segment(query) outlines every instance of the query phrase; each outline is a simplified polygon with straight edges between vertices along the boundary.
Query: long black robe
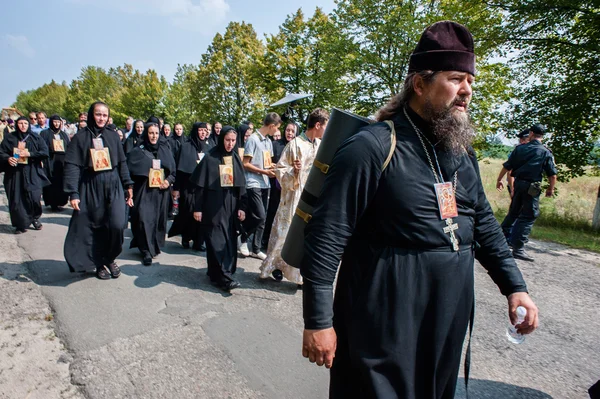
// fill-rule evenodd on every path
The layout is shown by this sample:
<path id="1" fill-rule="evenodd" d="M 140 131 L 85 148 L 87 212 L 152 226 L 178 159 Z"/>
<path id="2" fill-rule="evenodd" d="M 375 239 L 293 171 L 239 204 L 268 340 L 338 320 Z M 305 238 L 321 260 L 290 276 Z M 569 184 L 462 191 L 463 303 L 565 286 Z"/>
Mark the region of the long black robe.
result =
<path id="1" fill-rule="evenodd" d="M 175 183 L 173 187 L 173 191 L 179 191 L 180 195 L 179 202 L 179 213 L 175 218 L 171 227 L 168 233 L 169 237 L 181 235 L 184 242 L 194 241 L 195 246 L 201 245 L 204 240 L 202 231 L 199 227 L 199 223 L 194 220 L 193 216 L 195 200 L 194 197 L 194 191 L 195 187 L 189 183 L 189 178 L 194 171 L 198 163 L 199 158 L 198 154 L 201 153 L 207 154 L 211 147 L 204 141 L 200 141 L 197 134 L 197 128 L 193 127 L 190 139 L 182 144 L 177 159 L 177 170 Z"/>
<path id="2" fill-rule="evenodd" d="M 230 153 L 225 152 L 220 140 L 218 145 L 211 150 L 198 165 L 189 180 L 189 184 L 195 187 L 194 212 L 202 212 L 202 220 L 200 224 L 205 240 L 207 249 L 207 261 L 208 269 L 207 273 L 212 282 L 219 284 L 224 284 L 232 280 L 237 266 L 237 231 L 238 210 L 244 210 L 242 197 L 245 193 L 246 182 L 243 166 L 236 149 Z M 233 156 L 234 178 L 234 187 L 220 187 L 219 165 L 223 164 L 223 156 Z"/>
<path id="3" fill-rule="evenodd" d="M 135 128 L 134 128 L 129 136 L 124 141 L 123 148 L 124 146 L 124 151 L 126 155 L 142 143 L 142 134 L 138 135 L 135 129 Z M 135 123 L 134 126 L 135 127 Z"/>
<path id="4" fill-rule="evenodd" d="M 133 184 L 127 167 L 125 155 L 117 133 L 104 128 L 98 132 L 104 146 L 109 148 L 112 170 L 95 172 L 92 167 L 90 151 L 93 147 L 92 140 L 97 134 L 88 127 L 80 130 L 73 138 L 67 150 L 64 169 L 64 191 L 70 195 L 71 199 L 80 199 L 80 211 L 73 211 L 64 245 L 65 258 L 71 271 L 85 271 L 111 264 L 122 251 L 123 234 L 126 224 L 126 215 L 124 189 Z M 88 121 L 93 121 L 93 113 L 89 112 Z"/>
<path id="5" fill-rule="evenodd" d="M 64 165 L 66 150 L 70 142 L 69 135 L 60 130 L 56 133 L 51 129 L 46 129 L 40 133 L 40 137 L 44 140 L 49 150 L 49 158 L 44 164 L 47 176 L 52 184 L 44 188 L 43 193 L 44 202 L 46 206 L 57 207 L 66 205 L 68 201 L 68 194 L 64 193 L 63 186 Z M 53 141 L 55 137 L 57 133 L 64 142 L 65 152 L 58 152 L 54 151 Z"/>
<path id="6" fill-rule="evenodd" d="M 165 243 L 168 212 L 170 208 L 170 189 L 151 188 L 148 184 L 148 175 L 151 168 L 153 159 L 160 159 L 161 166 L 164 170 L 166 180 L 172 184 L 175 180 L 176 165 L 166 140 L 162 138 L 158 141 L 156 151 L 145 143 L 135 148 L 127 155 L 129 171 L 134 182 L 133 193 L 134 205 L 131 214 L 131 228 L 133 235 L 129 248 L 138 248 L 142 253 L 148 251 L 153 257 L 161 253 L 160 249 Z"/>
<path id="7" fill-rule="evenodd" d="M 390 131 L 384 123 L 373 125 L 347 140 L 338 150 L 332 162 L 311 219 L 305 231 L 305 254 L 302 264 L 305 329 L 335 328 L 338 338 L 336 355 L 331 373 L 330 397 L 429 399 L 454 397 L 463 341 L 474 304 L 473 257 L 481 262 L 504 295 L 526 291 L 526 287 L 484 193 L 475 156 L 471 154 L 453 157 L 441 150 L 437 151 L 445 181 L 452 181 L 454 173 L 458 169 L 457 201 L 459 216 L 453 219 L 458 226 L 459 251 L 453 253 L 449 235 L 442 230 L 447 225 L 440 218 L 434 187 L 434 177 L 419 139 L 403 114 L 394 119 L 397 136 L 397 145 L 390 164 L 382 174 L 382 167 L 390 148 Z M 340 259 L 342 261 L 333 305 L 332 286 Z M 426 133 L 429 127 L 412 111 L 411 119 Z"/>
<path id="8" fill-rule="evenodd" d="M 0 145 L 0 171 L 4 171 L 4 185 L 8 200 L 10 218 L 12 226 L 20 230 L 24 230 L 31 225 L 34 220 L 42 216 L 41 196 L 43 188 L 50 184 L 42 165 L 48 157 L 48 148 L 43 139 L 29 130 L 24 134 L 17 130 L 6 135 Z M 13 157 L 14 148 L 18 148 L 18 142 L 26 138 L 25 145 L 30 154 L 28 164 L 19 164 L 14 168 L 8 164 L 8 159 Z"/>
<path id="9" fill-rule="evenodd" d="M 185 136 L 182 133 L 182 136 L 177 136 L 174 131 L 168 138 L 170 145 L 173 157 L 176 161 L 178 158 L 178 154 L 180 150 L 182 145 L 186 140 Z"/>

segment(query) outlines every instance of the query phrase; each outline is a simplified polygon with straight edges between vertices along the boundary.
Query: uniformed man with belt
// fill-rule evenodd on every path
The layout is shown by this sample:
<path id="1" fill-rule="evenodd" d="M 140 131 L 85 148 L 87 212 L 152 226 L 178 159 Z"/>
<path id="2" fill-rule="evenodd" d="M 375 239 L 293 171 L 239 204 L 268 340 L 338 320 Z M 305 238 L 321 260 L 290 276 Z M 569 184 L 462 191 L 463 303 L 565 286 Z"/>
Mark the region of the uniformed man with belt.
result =
<path id="1" fill-rule="evenodd" d="M 517 134 L 519 141 L 518 146 L 529 143 L 530 137 L 530 129 L 526 128 Z M 514 194 L 513 187 L 514 189 L 514 178 L 509 171 L 506 176 L 507 186 L 511 201 Z M 513 151 L 509 154 L 509 158 Z"/>
<path id="2" fill-rule="evenodd" d="M 507 215 L 502 224 L 502 228 L 508 243 L 512 246 L 514 258 L 529 261 L 534 261 L 532 257 L 525 253 L 524 247 L 536 219 L 539 215 L 539 197 L 541 193 L 541 183 L 544 172 L 549 180 L 549 186 L 545 193 L 547 197 L 553 196 L 557 177 L 557 171 L 551 151 L 542 144 L 542 140 L 545 133 L 545 127 L 536 123 L 530 129 L 530 139 L 529 143 L 517 146 L 503 166 L 497 180 L 497 190 L 504 190 L 502 179 L 507 172 L 511 172 L 511 176 L 515 179 L 513 190 L 513 198 Z"/>

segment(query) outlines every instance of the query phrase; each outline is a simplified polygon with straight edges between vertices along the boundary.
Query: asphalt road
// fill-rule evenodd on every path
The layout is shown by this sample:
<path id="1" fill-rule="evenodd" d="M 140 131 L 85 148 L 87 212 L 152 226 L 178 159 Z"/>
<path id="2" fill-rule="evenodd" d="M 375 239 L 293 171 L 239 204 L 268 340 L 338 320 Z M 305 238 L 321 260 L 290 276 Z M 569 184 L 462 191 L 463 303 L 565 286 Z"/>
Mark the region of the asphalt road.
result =
<path id="1" fill-rule="evenodd" d="M 28 256 L 29 277 L 38 285 L 55 313 L 56 333 L 71 353 L 70 365 L 71 381 L 92 398 L 327 398 L 328 375 L 326 370 L 310 364 L 301 357 L 301 293 L 293 283 L 258 282 L 259 260 L 240 258 L 237 276 L 243 287 L 230 294 L 223 293 L 207 283 L 205 254 L 181 248 L 177 240 L 169 240 L 164 250 L 151 267 L 142 266 L 138 250 L 129 250 L 130 231 L 119 261 L 123 274 L 119 279 L 100 281 L 92 274 L 70 274 L 63 258 L 63 246 L 70 214 L 67 209 L 60 213 L 47 213 L 42 217 L 43 229 L 18 236 L 18 243 Z M 533 399 L 558 398 L 587 398 L 586 389 L 600 378 L 600 255 L 537 242 L 531 244 L 530 251 L 536 258 L 535 263 L 519 262 L 532 294 L 541 312 L 541 328 L 521 345 L 510 344 L 505 337 L 507 323 L 506 302 L 480 265 L 476 265 L 476 315 L 469 394 L 471 398 Z M 460 378 L 457 398 L 464 398 L 464 380 Z M 9 228 L 3 228 L 1 234 L 9 234 Z"/>

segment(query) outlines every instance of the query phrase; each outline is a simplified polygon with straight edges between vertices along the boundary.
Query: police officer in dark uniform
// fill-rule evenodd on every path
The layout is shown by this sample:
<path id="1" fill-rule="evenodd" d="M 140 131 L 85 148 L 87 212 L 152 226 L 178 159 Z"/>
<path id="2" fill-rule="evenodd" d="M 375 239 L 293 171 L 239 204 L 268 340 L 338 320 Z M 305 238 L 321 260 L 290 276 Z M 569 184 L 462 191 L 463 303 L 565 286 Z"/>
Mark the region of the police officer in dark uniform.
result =
<path id="1" fill-rule="evenodd" d="M 520 145 L 527 144 L 530 139 L 530 129 L 526 128 L 517 134 L 519 142 L 515 148 Z M 509 171 L 506 176 L 507 183 L 507 187 L 511 201 L 514 194 L 513 190 L 514 186 L 514 178 Z M 512 154 L 514 150 L 509 154 L 509 159 Z"/>
<path id="2" fill-rule="evenodd" d="M 504 190 L 502 179 L 509 170 L 514 178 L 513 197 L 508 213 L 501 226 L 508 242 L 512 246 L 514 258 L 529 261 L 534 261 L 532 257 L 526 254 L 523 248 L 526 242 L 536 219 L 539 215 L 539 198 L 541 190 L 542 173 L 546 174 L 549 180 L 549 187 L 546 192 L 547 197 L 553 197 L 557 172 L 552 153 L 541 143 L 546 127 L 536 124 L 529 129 L 530 139 L 529 143 L 517 146 L 503 166 L 497 180 L 497 190 Z"/>

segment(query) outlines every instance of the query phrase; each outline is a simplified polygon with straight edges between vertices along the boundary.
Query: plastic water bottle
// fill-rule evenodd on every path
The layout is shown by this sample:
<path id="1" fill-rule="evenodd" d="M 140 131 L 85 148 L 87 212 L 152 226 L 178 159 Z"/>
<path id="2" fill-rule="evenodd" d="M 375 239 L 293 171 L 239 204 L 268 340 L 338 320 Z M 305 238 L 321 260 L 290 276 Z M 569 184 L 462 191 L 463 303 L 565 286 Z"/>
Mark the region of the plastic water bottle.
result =
<path id="1" fill-rule="evenodd" d="M 525 336 L 519 333 L 515 327 L 512 324 L 508 326 L 507 333 L 507 337 L 510 342 L 516 344 L 521 344 L 525 340 Z M 522 323 L 525 319 L 527 312 L 525 308 L 521 306 L 516 308 L 517 320 L 516 325 Z"/>

